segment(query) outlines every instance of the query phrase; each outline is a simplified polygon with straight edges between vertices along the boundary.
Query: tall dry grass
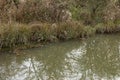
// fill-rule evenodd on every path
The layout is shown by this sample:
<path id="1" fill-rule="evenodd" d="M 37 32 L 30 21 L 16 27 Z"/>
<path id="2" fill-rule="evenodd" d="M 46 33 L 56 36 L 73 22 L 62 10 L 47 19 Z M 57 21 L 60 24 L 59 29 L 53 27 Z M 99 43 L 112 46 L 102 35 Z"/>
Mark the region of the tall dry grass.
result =
<path id="1" fill-rule="evenodd" d="M 36 43 L 49 42 L 53 42 L 61 40 L 71 39 L 80 38 L 84 37 L 89 36 L 94 33 L 95 33 L 95 29 L 87 27 L 88 26 L 83 26 L 82 23 L 76 22 L 68 22 L 66 23 L 57 23 L 59 24 L 55 23 L 54 24 L 48 23 L 43 23 L 30 25 L 14 23 L 8 24 L 1 24 L 0 27 L 0 47 L 1 49 L 6 48 L 13 48 L 21 45 L 28 46 L 30 44 Z"/>

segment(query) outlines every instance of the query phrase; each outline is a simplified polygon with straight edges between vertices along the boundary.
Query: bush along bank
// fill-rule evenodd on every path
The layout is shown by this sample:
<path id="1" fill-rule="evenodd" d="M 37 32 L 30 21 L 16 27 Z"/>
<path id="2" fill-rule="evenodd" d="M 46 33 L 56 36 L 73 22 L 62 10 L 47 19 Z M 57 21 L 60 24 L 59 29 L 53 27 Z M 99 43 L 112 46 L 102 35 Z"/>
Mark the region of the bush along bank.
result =
<path id="1" fill-rule="evenodd" d="M 53 23 L 38 23 L 26 24 L 16 23 L 4 24 L 4 23 L 0 25 L 0 49 L 1 51 L 5 49 L 12 49 L 21 48 L 19 49 L 25 48 L 29 48 L 41 46 L 40 44 L 53 42 L 66 40 L 82 38 L 88 37 L 95 34 L 96 33 L 111 33 L 120 31 L 120 24 L 118 23 L 116 24 L 112 22 L 103 23 L 99 23 L 96 25 L 92 27 L 93 26 L 86 26 L 82 23 L 78 21 L 67 21 L 69 22 Z"/>
<path id="2" fill-rule="evenodd" d="M 53 23 L 55 24 L 47 23 L 31 24 L 21 24 L 17 23 L 5 24 L 1 24 L 0 27 L 0 47 L 1 51 L 3 49 L 9 48 L 10 49 L 16 48 L 20 46 L 30 47 L 33 44 L 37 44 L 49 42 L 53 42 L 61 40 L 66 40 L 78 38 L 86 37 L 91 35 L 95 33 L 95 29 L 91 27 L 87 26 L 85 26 L 81 23 L 76 21 L 76 22 L 70 21 L 72 22 Z"/>

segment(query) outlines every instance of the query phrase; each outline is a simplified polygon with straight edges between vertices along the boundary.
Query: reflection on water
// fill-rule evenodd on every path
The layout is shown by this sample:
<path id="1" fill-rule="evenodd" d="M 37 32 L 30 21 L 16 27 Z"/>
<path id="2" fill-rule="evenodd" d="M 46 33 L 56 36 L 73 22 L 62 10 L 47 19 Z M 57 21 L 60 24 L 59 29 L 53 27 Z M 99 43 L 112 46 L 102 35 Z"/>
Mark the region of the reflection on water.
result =
<path id="1" fill-rule="evenodd" d="M 70 41 L 62 43 L 58 43 L 49 45 L 42 48 L 40 48 L 28 50 L 22 51 L 27 54 L 23 54 L 19 56 L 17 56 L 13 54 L 0 54 L 0 80 L 120 80 L 120 40 L 119 35 L 100 35 L 93 37 L 83 41 Z"/>

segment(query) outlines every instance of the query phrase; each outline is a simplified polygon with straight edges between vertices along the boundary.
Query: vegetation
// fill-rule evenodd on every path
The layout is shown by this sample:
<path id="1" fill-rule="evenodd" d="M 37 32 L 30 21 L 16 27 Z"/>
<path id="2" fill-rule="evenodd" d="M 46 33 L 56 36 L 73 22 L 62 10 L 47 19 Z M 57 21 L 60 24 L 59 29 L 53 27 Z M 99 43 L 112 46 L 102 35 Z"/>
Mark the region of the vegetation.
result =
<path id="1" fill-rule="evenodd" d="M 87 28 L 90 26 L 86 26 L 82 27 L 84 26 L 78 22 L 66 22 L 68 23 L 52 24 L 48 23 L 34 24 L 30 25 L 14 23 L 10 24 L 1 24 L 0 35 L 0 48 L 13 48 L 23 45 L 30 47 L 30 44 L 36 43 L 49 42 L 54 42 L 60 40 L 65 40 L 70 39 L 79 38 L 87 36 L 89 36 L 95 32 L 96 31 L 92 28 Z"/>
<path id="2" fill-rule="evenodd" d="M 20 46 L 20 45 L 29 46 L 34 43 L 50 42 L 54 42 L 60 40 L 65 40 L 77 38 L 87 37 L 97 32 L 98 33 L 109 33 L 116 32 L 120 30 L 120 1 L 118 0 L 69 0 L 21 0 L 1 0 L 0 3 L 0 47 L 1 49 L 6 48 L 12 48 Z"/>

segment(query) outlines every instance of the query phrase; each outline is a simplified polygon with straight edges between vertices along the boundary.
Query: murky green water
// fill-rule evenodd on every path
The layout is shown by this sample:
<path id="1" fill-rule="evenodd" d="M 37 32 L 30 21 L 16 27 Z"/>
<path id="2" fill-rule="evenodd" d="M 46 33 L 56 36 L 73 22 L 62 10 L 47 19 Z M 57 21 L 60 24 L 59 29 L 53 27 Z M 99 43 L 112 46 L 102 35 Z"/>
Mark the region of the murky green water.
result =
<path id="1" fill-rule="evenodd" d="M 0 80 L 120 80 L 120 34 L 115 34 L 117 35 L 98 35 L 82 41 L 69 41 L 61 43 L 51 44 L 46 46 L 42 48 L 33 49 L 29 50 L 21 51 L 26 54 L 23 54 L 18 56 L 13 54 L 0 54 Z"/>

